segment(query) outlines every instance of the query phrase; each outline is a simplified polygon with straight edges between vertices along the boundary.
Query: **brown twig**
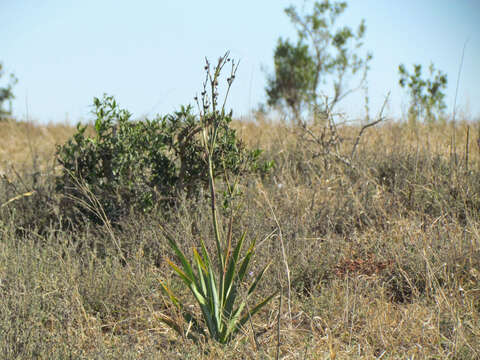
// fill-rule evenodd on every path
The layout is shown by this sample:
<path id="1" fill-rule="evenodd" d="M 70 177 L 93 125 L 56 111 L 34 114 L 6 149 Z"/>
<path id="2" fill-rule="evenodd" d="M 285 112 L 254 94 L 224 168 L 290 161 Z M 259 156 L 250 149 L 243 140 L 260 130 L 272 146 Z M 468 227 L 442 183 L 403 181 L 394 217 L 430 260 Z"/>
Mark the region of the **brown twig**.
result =
<path id="1" fill-rule="evenodd" d="M 378 115 L 376 120 L 367 124 L 362 127 L 358 135 L 357 136 L 351 152 L 350 159 L 353 160 L 357 146 L 364 131 L 368 128 L 374 126 L 384 120 L 383 113 L 385 107 L 387 103 L 388 99 L 390 95 L 390 91 L 386 97 Z"/>

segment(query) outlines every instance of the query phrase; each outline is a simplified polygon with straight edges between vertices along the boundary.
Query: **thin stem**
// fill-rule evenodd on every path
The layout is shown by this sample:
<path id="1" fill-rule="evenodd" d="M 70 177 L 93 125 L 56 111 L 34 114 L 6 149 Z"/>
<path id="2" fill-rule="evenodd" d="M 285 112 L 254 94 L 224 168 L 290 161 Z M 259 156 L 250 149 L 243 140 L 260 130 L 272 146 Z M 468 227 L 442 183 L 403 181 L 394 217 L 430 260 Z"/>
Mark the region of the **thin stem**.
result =
<path id="1" fill-rule="evenodd" d="M 209 179 L 211 199 L 211 204 L 212 220 L 213 224 L 216 243 L 217 251 L 220 261 L 219 267 L 222 272 L 224 267 L 225 266 L 221 244 L 221 238 L 219 229 L 218 225 L 218 221 L 216 203 L 216 197 L 215 182 L 213 168 L 213 161 L 211 155 L 208 155 L 208 166 L 209 174 L 208 172 Z"/>
<path id="2" fill-rule="evenodd" d="M 273 208 L 266 194 L 267 193 L 262 192 L 272 213 L 273 218 L 277 227 L 278 235 L 280 242 L 282 255 L 285 268 L 287 283 L 287 300 L 288 310 L 290 321 L 290 327 L 292 323 L 291 297 L 291 283 L 289 266 L 284 244 L 282 230 Z"/>
<path id="3" fill-rule="evenodd" d="M 464 44 L 462 52 L 461 60 L 458 73 L 457 80 L 456 89 L 455 93 L 453 111 L 452 120 L 455 124 L 456 111 L 456 107 L 458 91 L 459 89 L 460 77 L 463 65 L 466 46 L 468 42 L 468 37 Z"/>

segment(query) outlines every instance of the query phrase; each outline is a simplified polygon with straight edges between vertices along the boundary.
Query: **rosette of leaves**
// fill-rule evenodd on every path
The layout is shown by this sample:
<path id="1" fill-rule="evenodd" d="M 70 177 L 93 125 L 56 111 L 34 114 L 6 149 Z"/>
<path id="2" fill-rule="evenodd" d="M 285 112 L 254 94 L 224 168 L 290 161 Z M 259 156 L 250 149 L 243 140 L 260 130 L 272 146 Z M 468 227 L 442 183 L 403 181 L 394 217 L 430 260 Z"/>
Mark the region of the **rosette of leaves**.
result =
<path id="1" fill-rule="evenodd" d="M 227 80 L 228 86 L 223 105 L 219 105 L 218 85 L 222 68 L 230 61 L 227 54 L 220 58 L 212 72 L 208 60 L 205 67 L 206 75 L 200 104 L 197 97 L 200 114 L 203 156 L 209 171 L 203 175 L 208 182 L 211 202 L 211 218 L 214 237 L 214 248 L 210 253 L 204 241 L 200 238 L 200 252 L 193 248 L 193 259 L 189 260 L 179 246 L 174 236 L 164 229 L 164 234 L 180 265 L 168 260 L 167 262 L 193 295 L 201 311 L 200 317 L 185 307 L 177 295 L 164 282 L 160 282 L 172 302 L 188 323 L 188 330 L 185 331 L 179 322 L 165 315 L 161 319 L 182 336 L 188 336 L 196 339 L 198 334 L 206 335 L 203 327 L 207 328 L 211 338 L 224 345 L 232 340 L 246 322 L 259 311 L 275 296 L 276 292 L 266 297 L 250 309 L 246 303 L 254 293 L 268 266 L 262 268 L 244 293 L 241 288 L 246 279 L 255 247 L 255 241 L 252 242 L 245 254 L 241 256 L 246 232 L 235 242 L 232 229 L 234 210 L 230 207 L 228 231 L 223 235 L 216 199 L 217 195 L 215 177 L 215 160 L 222 145 L 222 129 L 229 124 L 231 116 L 225 113 L 225 103 L 237 69 L 233 61 L 231 73 Z M 236 193 L 237 176 L 234 181 L 229 181 L 224 171 L 224 180 L 228 184 L 227 191 L 230 196 Z M 237 165 L 236 159 L 220 156 L 233 171 Z M 235 154 L 234 148 L 226 154 Z"/>
<path id="2" fill-rule="evenodd" d="M 240 330 L 245 323 L 268 303 L 277 293 L 269 295 L 253 307 L 246 311 L 247 301 L 254 292 L 268 267 L 268 265 L 259 272 L 248 289 L 243 300 L 241 298 L 240 287 L 245 278 L 254 252 L 255 242 L 252 243 L 241 260 L 240 256 L 245 237 L 245 232 L 241 237 L 232 252 L 231 238 L 225 249 L 218 246 L 216 256 L 220 262 L 218 267 L 214 266 L 213 260 L 209 254 L 204 242 L 200 239 L 201 247 L 201 254 L 194 248 L 193 253 L 194 258 L 191 263 L 179 248 L 174 238 L 165 231 L 169 244 L 182 265 L 178 266 L 168 259 L 168 263 L 192 293 L 201 310 L 203 321 L 207 328 L 211 338 L 223 344 L 228 343 Z M 194 333 L 200 334 L 205 335 L 199 318 L 185 307 L 173 291 L 162 282 L 161 284 L 175 306 L 181 311 L 184 318 L 189 324 Z M 165 317 L 161 319 L 181 335 L 184 336 L 181 325 L 169 318 Z M 192 334 L 191 338 L 196 339 L 196 334 Z"/>

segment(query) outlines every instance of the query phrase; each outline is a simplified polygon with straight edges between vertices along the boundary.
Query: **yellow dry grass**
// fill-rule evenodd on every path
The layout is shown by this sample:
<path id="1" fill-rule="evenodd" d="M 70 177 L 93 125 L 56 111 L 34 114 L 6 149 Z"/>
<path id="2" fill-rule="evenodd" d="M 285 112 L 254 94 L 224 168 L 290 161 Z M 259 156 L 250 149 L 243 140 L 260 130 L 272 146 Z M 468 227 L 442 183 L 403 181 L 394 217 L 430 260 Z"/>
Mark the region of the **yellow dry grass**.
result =
<path id="1" fill-rule="evenodd" d="M 53 348 L 58 356 L 122 358 L 191 358 L 214 359 L 275 358 L 278 350 L 282 359 L 400 359 L 443 358 L 472 359 L 480 357 L 480 217 L 479 212 L 468 201 L 479 201 L 470 178 L 480 172 L 480 123 L 420 125 L 391 122 L 367 130 L 360 142 L 357 153 L 360 169 L 353 175 L 343 168 L 332 165 L 325 171 L 322 164 L 309 157 L 315 146 L 301 141 L 302 132 L 290 126 L 265 119 L 260 121 L 235 122 L 234 126 L 248 145 L 266 150 L 264 155 L 277 161 L 273 178 L 263 183 L 258 179 L 245 188 L 245 206 L 234 225 L 258 237 L 260 244 L 255 261 L 258 268 L 273 260 L 272 270 L 263 285 L 265 294 L 280 283 L 286 289 L 285 271 L 279 248 L 279 233 L 262 243 L 263 237 L 280 225 L 285 243 L 293 282 L 289 314 L 285 290 L 279 325 L 278 321 L 279 303 L 274 300 L 263 313 L 253 319 L 256 336 L 249 327 L 228 348 L 209 343 L 196 344 L 180 339 L 159 321 L 159 314 L 171 313 L 157 280 L 175 282 L 164 266 L 145 261 L 143 245 L 152 243 L 159 252 L 165 251 L 155 222 L 164 218 L 132 216 L 117 234 L 122 244 L 132 248 L 128 269 L 118 258 L 102 259 L 87 247 L 106 240 L 103 231 L 64 235 L 83 241 L 94 239 L 85 248 L 67 245 L 34 232 L 18 243 L 16 229 L 0 221 L 0 293 L 6 289 L 7 297 L 0 302 L 0 314 L 15 310 L 25 318 L 17 323 L 6 315 L 0 315 L 0 327 L 10 339 L 21 338 L 29 347 L 37 344 L 43 357 Z M 76 129 L 66 125 L 37 125 L 28 123 L 0 122 L 0 171 L 8 173 L 13 169 L 27 169 L 35 162 L 40 169 L 54 163 L 55 145 L 62 144 Z M 198 232 L 208 237 L 208 205 L 185 205 L 171 224 L 187 247 L 195 246 Z M 379 176 L 380 162 L 397 156 L 419 162 L 412 175 L 405 162 L 391 165 L 398 173 L 405 171 L 406 180 L 393 191 L 389 172 Z M 344 142 L 339 149 L 347 155 L 360 128 L 352 125 L 341 129 Z M 433 163 L 437 155 L 457 171 L 448 176 L 437 172 Z M 463 218 L 456 215 L 463 202 L 467 210 Z M 439 209 L 421 208 L 429 200 Z M 108 254 L 116 252 L 112 245 L 104 245 Z M 44 347 L 39 339 L 47 339 L 51 347 Z M 414 183 L 417 173 L 423 182 Z M 279 223 L 272 221 L 273 212 Z M 40 237 L 43 245 L 37 248 Z"/>

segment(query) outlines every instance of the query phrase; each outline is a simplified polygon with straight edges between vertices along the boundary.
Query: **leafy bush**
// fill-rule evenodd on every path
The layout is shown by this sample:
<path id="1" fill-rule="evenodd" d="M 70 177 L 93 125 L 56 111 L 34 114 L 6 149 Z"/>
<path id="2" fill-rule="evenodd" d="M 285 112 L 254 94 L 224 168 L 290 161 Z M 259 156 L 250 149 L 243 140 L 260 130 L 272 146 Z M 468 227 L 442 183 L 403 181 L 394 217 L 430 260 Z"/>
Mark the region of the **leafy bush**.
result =
<path id="1" fill-rule="evenodd" d="M 15 97 L 13 93 L 13 86 L 17 83 L 18 79 L 11 73 L 9 76 L 9 82 L 5 87 L 0 87 L 0 120 L 7 118 L 12 114 L 11 107 L 11 102 Z M 0 80 L 4 74 L 3 68 L 3 64 L 0 62 Z M 4 109 L 4 102 L 10 102 L 10 109 Z"/>
<path id="2" fill-rule="evenodd" d="M 182 106 L 179 111 L 162 117 L 158 115 L 154 120 L 131 121 L 131 113 L 120 108 L 113 97 L 104 95 L 103 99 L 94 98 L 95 113 L 94 136 L 88 136 L 89 126 L 77 125 L 77 132 L 66 144 L 57 147 L 57 159 L 63 168 L 61 175 L 57 177 L 57 191 L 63 192 L 67 198 L 81 199 L 87 209 L 95 197 L 109 219 L 116 219 L 132 208 L 143 211 L 149 210 L 158 202 L 162 204 L 172 204 L 178 195 L 185 192 L 189 197 L 198 196 L 200 189 L 208 184 L 207 176 L 208 166 L 202 148 L 200 134 L 202 128 L 198 117 L 194 114 L 191 106 Z M 231 113 L 225 115 L 225 120 L 218 129 L 218 145 L 213 156 L 213 163 L 216 175 L 226 172 L 238 175 L 244 175 L 261 169 L 258 159 L 261 151 L 247 149 L 230 126 L 233 117 Z"/>
<path id="3" fill-rule="evenodd" d="M 445 96 L 444 92 L 447 86 L 447 76 L 439 70 L 436 70 L 432 62 L 429 67 L 430 78 L 422 79 L 422 65 L 418 64 L 413 65 L 414 71 L 410 74 L 402 63 L 398 68 L 400 77 L 399 84 L 402 88 L 406 88 L 410 96 L 409 119 L 414 122 L 418 117 L 425 115 L 427 122 L 433 122 L 438 117 L 444 114 L 446 106 L 444 100 Z M 437 117 L 435 115 L 436 111 Z"/>
<path id="4" fill-rule="evenodd" d="M 314 2 L 310 13 L 301 13 L 293 6 L 288 7 L 285 12 L 297 30 L 298 38 L 297 44 L 293 45 L 287 40 L 279 39 L 274 55 L 274 74 L 268 77 L 266 90 L 268 105 L 277 106 L 290 110 L 297 122 L 303 111 L 307 110 L 314 115 L 320 111 L 332 110 L 335 105 L 354 90 L 348 88 L 347 80 L 360 72 L 363 72 L 358 88 L 364 83 L 372 57 L 370 53 L 362 54 L 360 50 L 366 29 L 363 19 L 355 32 L 348 26 L 336 27 L 337 18 L 347 9 L 347 2 L 332 2 L 328 0 Z M 333 85 L 332 93 L 328 98 L 324 97 L 320 87 L 326 84 Z"/>

